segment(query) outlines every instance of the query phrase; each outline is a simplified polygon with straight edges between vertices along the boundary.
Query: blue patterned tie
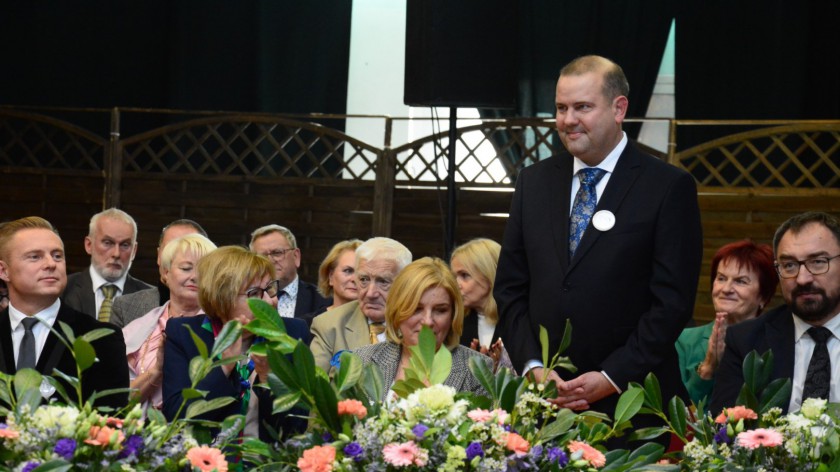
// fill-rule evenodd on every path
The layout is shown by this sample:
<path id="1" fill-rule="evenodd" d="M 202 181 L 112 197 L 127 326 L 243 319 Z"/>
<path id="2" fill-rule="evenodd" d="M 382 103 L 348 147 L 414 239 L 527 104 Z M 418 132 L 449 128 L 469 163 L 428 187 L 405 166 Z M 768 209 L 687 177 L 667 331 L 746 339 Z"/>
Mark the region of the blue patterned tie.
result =
<path id="1" fill-rule="evenodd" d="M 829 353 L 827 347 L 827 341 L 832 335 L 831 331 L 823 327 L 811 327 L 807 332 L 815 342 L 813 353 L 809 364 L 803 389 L 802 399 L 803 401 L 807 398 L 820 398 L 828 400 L 830 388 L 831 364 Z"/>
<path id="2" fill-rule="evenodd" d="M 584 232 L 589 223 L 597 203 L 596 185 L 601 179 L 605 175 L 606 171 L 598 168 L 584 168 L 579 171 L 577 175 L 581 184 L 579 189 L 576 195 L 570 219 L 569 248 L 569 252 L 570 258 L 574 255 Z"/>

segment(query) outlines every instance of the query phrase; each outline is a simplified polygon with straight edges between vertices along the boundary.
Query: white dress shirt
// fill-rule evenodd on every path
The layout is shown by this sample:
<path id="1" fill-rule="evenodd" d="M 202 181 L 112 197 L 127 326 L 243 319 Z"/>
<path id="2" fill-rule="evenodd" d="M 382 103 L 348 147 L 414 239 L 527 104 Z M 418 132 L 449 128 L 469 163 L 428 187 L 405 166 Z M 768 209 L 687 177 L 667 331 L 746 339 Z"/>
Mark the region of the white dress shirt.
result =
<path id="1" fill-rule="evenodd" d="M 36 365 L 44 346 L 47 338 L 50 332 L 49 328 L 53 326 L 56 320 L 60 305 L 60 299 L 57 299 L 52 305 L 32 316 L 38 318 L 40 322 L 35 324 L 32 329 L 33 335 L 35 340 L 36 354 Z M 17 310 L 10 302 L 9 309 L 10 321 L 12 333 L 13 348 L 15 359 L 15 365 L 17 365 L 20 345 L 25 332 L 22 320 L 28 316 Z"/>
<path id="2" fill-rule="evenodd" d="M 815 344 L 814 340 L 806 332 L 812 326 L 793 314 L 795 346 L 794 366 L 791 397 L 788 412 L 798 412 L 802 403 L 802 396 L 805 380 Z M 826 342 L 831 362 L 831 376 L 829 397 L 828 401 L 832 403 L 840 402 L 840 339 L 838 335 L 840 331 L 840 316 L 835 315 L 822 326 L 832 331 L 832 336 Z"/>
<path id="3" fill-rule="evenodd" d="M 95 296 L 95 307 L 96 311 L 94 315 L 98 315 L 101 305 L 105 298 L 104 294 L 102 291 L 102 287 L 109 284 L 118 287 L 113 297 L 115 298 L 123 294 L 124 290 L 124 286 L 128 275 L 128 271 L 125 272 L 121 278 L 113 282 L 108 281 L 97 272 L 91 264 L 89 269 Z"/>

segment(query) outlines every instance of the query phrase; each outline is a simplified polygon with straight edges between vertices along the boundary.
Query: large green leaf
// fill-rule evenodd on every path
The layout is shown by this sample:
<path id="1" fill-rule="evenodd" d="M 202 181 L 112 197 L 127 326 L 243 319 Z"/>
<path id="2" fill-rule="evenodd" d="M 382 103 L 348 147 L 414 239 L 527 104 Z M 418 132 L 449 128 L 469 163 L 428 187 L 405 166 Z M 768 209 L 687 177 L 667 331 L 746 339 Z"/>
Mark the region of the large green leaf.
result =
<path id="1" fill-rule="evenodd" d="M 209 373 L 212 363 L 209 358 L 195 357 L 190 360 L 188 374 L 190 379 L 193 384 L 197 384 L 202 379 Z"/>
<path id="2" fill-rule="evenodd" d="M 442 346 L 435 354 L 434 356 L 429 380 L 431 385 L 442 384 L 451 373 L 452 365 L 452 354 L 446 346 Z"/>
<path id="3" fill-rule="evenodd" d="M 83 334 L 78 337 L 84 339 L 87 341 L 92 343 L 94 341 L 102 338 L 114 333 L 114 330 L 109 328 L 98 328 Z"/>
<path id="4" fill-rule="evenodd" d="M 235 401 L 235 399 L 230 397 L 220 397 L 209 400 L 198 400 L 190 404 L 187 408 L 186 414 L 185 416 L 187 419 L 194 418 L 207 412 L 213 411 L 223 407 Z"/>
<path id="5" fill-rule="evenodd" d="M 362 369 L 363 363 L 356 354 L 344 351 L 340 357 L 340 366 L 334 380 L 339 392 L 344 392 L 354 387 L 359 381 L 362 375 Z"/>
<path id="6" fill-rule="evenodd" d="M 59 321 L 58 323 L 64 338 L 72 345 L 72 343 L 75 339 L 74 333 L 71 327 L 65 322 Z"/>
<path id="7" fill-rule="evenodd" d="M 615 409 L 615 418 L 614 423 L 619 424 L 628 421 L 638 413 L 644 402 L 644 390 L 637 388 L 631 388 L 621 394 Z"/>
<path id="8" fill-rule="evenodd" d="M 13 384 L 16 396 L 20 396 L 25 391 L 31 389 L 38 390 L 42 382 L 43 377 L 37 370 L 30 368 L 22 369 L 16 372 L 13 379 Z"/>
<path id="9" fill-rule="evenodd" d="M 59 459 L 55 459 L 44 463 L 33 469 L 33 472 L 65 472 L 73 470 L 73 464 L 63 460 Z"/>
<path id="10" fill-rule="evenodd" d="M 679 436 L 684 437 L 687 433 L 686 405 L 680 397 L 674 395 L 668 403 L 668 417 L 673 428 Z"/>
<path id="11" fill-rule="evenodd" d="M 292 354 L 292 358 L 297 375 L 298 382 L 303 390 L 310 391 L 314 388 L 313 382 L 316 377 L 315 372 L 315 365 L 314 358 L 310 349 L 304 343 L 299 343 Z"/>
<path id="12" fill-rule="evenodd" d="M 208 358 L 208 352 L 206 344 L 192 329 L 189 325 L 183 325 L 183 327 L 187 329 L 194 344 L 199 352 L 199 355 L 203 358 Z"/>
<path id="13" fill-rule="evenodd" d="M 284 322 L 281 317 L 277 316 L 277 310 L 268 303 L 261 299 L 248 299 L 248 304 L 254 315 L 254 320 L 247 325 L 246 329 L 268 339 L 272 339 L 278 335 L 287 333 Z M 258 323 L 253 328 L 261 330 L 263 334 L 259 334 L 252 330 L 252 322 Z"/>
<path id="14" fill-rule="evenodd" d="M 298 378 L 298 373 L 293 365 L 289 361 L 286 356 L 279 353 L 270 351 L 267 356 L 271 370 L 285 386 L 291 390 L 301 390 L 301 383 Z"/>
<path id="15" fill-rule="evenodd" d="M 182 391 L 182 396 L 184 400 L 190 400 L 200 398 L 204 398 L 209 392 L 205 390 L 200 390 L 192 388 L 183 388 Z"/>
<path id="16" fill-rule="evenodd" d="M 362 387 L 367 396 L 371 401 L 371 403 L 378 405 L 385 389 L 383 379 L 380 368 L 374 364 L 368 364 L 363 368 L 362 381 Z"/>
<path id="17" fill-rule="evenodd" d="M 648 407 L 661 411 L 663 407 L 661 391 L 660 385 L 657 378 L 654 374 L 650 373 L 644 378 L 644 385 L 645 399 Z"/>
<path id="18" fill-rule="evenodd" d="M 312 380 L 312 393 L 315 400 L 315 407 L 318 414 L 324 422 L 327 427 L 334 431 L 339 431 L 341 427 L 337 406 L 338 401 L 334 390 L 331 384 L 325 379 L 321 377 L 314 377 Z"/>
<path id="19" fill-rule="evenodd" d="M 549 365 L 549 339 L 548 332 L 544 326 L 540 325 L 539 330 L 539 336 L 541 348 L 542 361 L 544 367 Z"/>
<path id="20" fill-rule="evenodd" d="M 75 353 L 76 362 L 79 368 L 79 370 L 83 372 L 93 365 L 96 360 L 96 353 L 90 342 L 80 337 L 73 342 L 73 349 Z"/>
<path id="21" fill-rule="evenodd" d="M 289 410 L 295 406 L 301 399 L 302 395 L 300 391 L 292 392 L 282 395 L 275 395 L 273 402 L 273 414 L 281 413 Z"/>
<path id="22" fill-rule="evenodd" d="M 764 414 L 772 408 L 777 407 L 785 409 L 788 405 L 792 391 L 792 384 L 790 378 L 778 378 L 769 383 L 760 394 L 760 405 L 759 414 Z"/>
<path id="23" fill-rule="evenodd" d="M 480 356 L 470 356 L 468 362 L 468 366 L 472 374 L 490 395 L 494 401 L 497 399 L 494 376 L 491 370 L 487 364 L 481 360 Z M 504 374 L 500 373 L 499 378 L 504 379 Z"/>
<path id="24" fill-rule="evenodd" d="M 225 323 L 215 339 L 213 348 L 210 354 L 211 358 L 216 359 L 222 357 L 224 351 L 234 343 L 239 338 L 242 328 L 241 322 L 234 320 Z"/>

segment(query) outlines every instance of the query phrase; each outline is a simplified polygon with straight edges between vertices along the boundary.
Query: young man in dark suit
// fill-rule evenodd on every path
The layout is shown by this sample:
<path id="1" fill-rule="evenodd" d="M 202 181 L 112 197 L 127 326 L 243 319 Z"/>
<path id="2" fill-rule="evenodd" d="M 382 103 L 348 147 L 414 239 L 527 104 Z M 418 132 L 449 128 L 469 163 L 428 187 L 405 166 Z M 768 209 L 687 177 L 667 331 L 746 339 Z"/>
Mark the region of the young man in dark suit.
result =
<path id="1" fill-rule="evenodd" d="M 500 313 L 501 334 L 516 369 L 540 379 L 550 378 L 560 390 L 555 403 L 576 410 L 588 409 L 613 414 L 620 393 L 627 389 L 629 382 L 642 382 L 650 371 L 658 376 L 664 398 L 686 394 L 680 378 L 674 343 L 692 315 L 702 255 L 702 233 L 695 181 L 689 174 L 638 150 L 621 129 L 628 106 L 629 85 L 620 66 L 600 56 L 584 56 L 563 67 L 556 88 L 556 128 L 568 153 L 552 157 L 524 169 L 518 176 L 500 256 L 494 292 Z M 557 351 L 566 320 L 572 321 L 572 342 L 566 353 L 578 369 L 576 375 L 566 371 L 546 371 L 541 363 L 539 325 L 548 329 L 551 355 Z"/>
<path id="2" fill-rule="evenodd" d="M 840 319 L 840 234 L 840 221 L 833 216 L 822 212 L 808 212 L 792 217 L 781 225 L 774 235 L 774 249 L 781 290 L 786 304 L 769 311 L 756 318 L 727 328 L 724 354 L 717 372 L 709 409 L 717 415 L 724 407 L 733 407 L 744 382 L 742 364 L 747 354 L 754 350 L 761 354 L 772 349 L 774 361 L 771 379 L 786 378 L 793 380 L 791 397 L 785 406 L 789 412 L 797 412 L 806 398 L 822 398 L 834 403 L 840 402 Z"/>
<path id="3" fill-rule="evenodd" d="M 110 309 L 113 299 L 122 295 L 152 288 L 152 286 L 127 274 L 137 252 L 137 226 L 133 218 L 122 210 L 111 208 L 94 215 L 90 220 L 89 233 L 85 238 L 85 250 L 91 257 L 91 264 L 88 270 L 71 274 L 67 280 L 67 286 L 61 297 L 64 303 L 76 310 L 106 322 L 110 321 Z"/>
<path id="4" fill-rule="evenodd" d="M 59 298 L 67 282 L 63 242 L 49 222 L 39 217 L 27 217 L 4 224 L 0 229 L 0 278 L 8 284 L 10 303 L 0 316 L 0 371 L 12 374 L 23 368 L 33 368 L 43 374 L 56 377 L 54 370 L 78 378 L 76 362 L 72 354 L 50 329 L 61 331 L 60 322 L 66 323 L 77 337 L 96 329 L 107 328 L 113 332 L 92 342 L 98 360 L 81 374 L 83 400 L 87 400 L 93 392 L 130 387 L 125 345 L 121 331 L 115 326 L 100 322 L 67 306 Z M 119 408 L 128 404 L 128 391 L 100 398 L 95 404 Z M 74 390 L 60 379 L 69 395 L 75 400 Z M 56 393 L 42 391 L 42 395 L 49 397 Z"/>

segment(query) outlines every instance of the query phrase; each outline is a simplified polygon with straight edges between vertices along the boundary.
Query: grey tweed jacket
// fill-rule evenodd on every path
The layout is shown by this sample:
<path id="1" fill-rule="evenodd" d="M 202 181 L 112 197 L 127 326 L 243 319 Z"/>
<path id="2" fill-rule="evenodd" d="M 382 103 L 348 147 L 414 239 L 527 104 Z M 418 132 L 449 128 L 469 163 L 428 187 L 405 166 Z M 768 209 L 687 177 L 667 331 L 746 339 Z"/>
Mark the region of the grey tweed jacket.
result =
<path id="1" fill-rule="evenodd" d="M 161 306 L 159 289 L 156 286 L 148 289 L 142 290 L 115 298 L 111 310 L 111 315 L 110 322 L 120 327 L 124 327 L 134 320 L 144 315 L 156 307 Z"/>
<path id="2" fill-rule="evenodd" d="M 379 400 L 384 402 L 391 386 L 395 380 L 401 356 L 401 345 L 387 341 L 361 347 L 352 351 L 360 357 L 364 364 L 374 364 L 380 368 L 383 378 L 383 384 L 389 388 L 383 391 L 383 397 Z M 487 365 L 492 372 L 493 366 L 493 360 L 489 357 L 460 345 L 450 350 L 452 354 L 452 368 L 450 374 L 442 384 L 455 388 L 459 392 L 465 391 L 483 395 L 487 395 L 486 391 L 470 371 L 468 365 L 469 358 L 473 356 L 479 356 Z"/>

